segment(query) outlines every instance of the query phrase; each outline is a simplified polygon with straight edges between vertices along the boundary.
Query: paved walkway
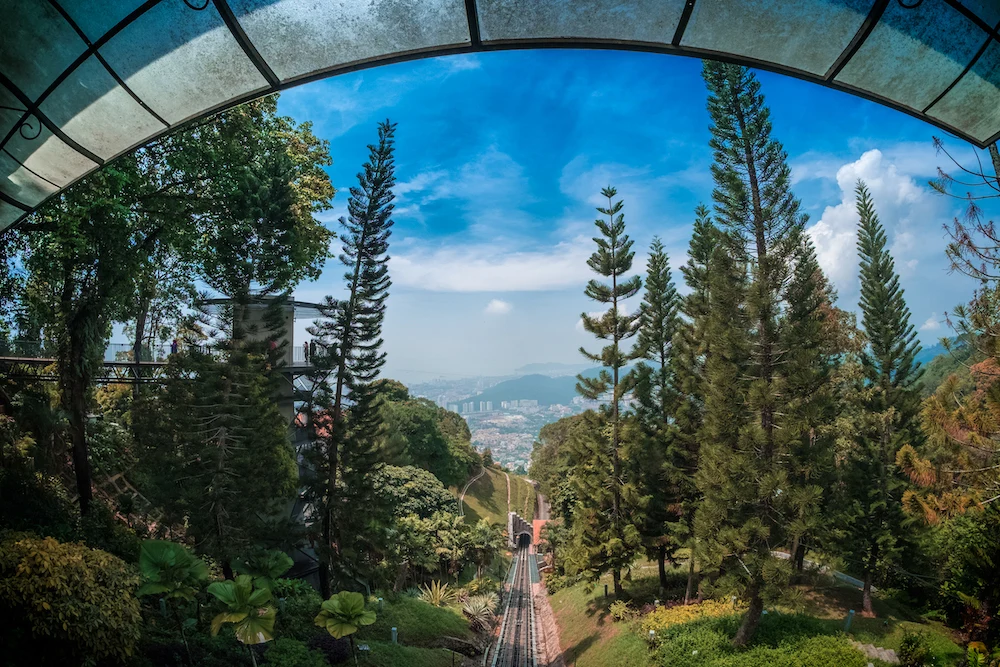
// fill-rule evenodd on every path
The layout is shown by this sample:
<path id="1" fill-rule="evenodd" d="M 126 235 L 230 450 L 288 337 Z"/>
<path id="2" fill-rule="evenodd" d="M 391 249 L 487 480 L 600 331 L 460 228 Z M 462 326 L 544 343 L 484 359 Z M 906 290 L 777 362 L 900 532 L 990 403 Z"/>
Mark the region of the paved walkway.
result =
<path id="1" fill-rule="evenodd" d="M 464 518 L 464 499 L 469 487 L 486 473 L 486 468 L 482 467 L 479 473 L 468 481 L 465 485 L 460 494 L 458 502 L 459 506 L 459 516 Z"/>

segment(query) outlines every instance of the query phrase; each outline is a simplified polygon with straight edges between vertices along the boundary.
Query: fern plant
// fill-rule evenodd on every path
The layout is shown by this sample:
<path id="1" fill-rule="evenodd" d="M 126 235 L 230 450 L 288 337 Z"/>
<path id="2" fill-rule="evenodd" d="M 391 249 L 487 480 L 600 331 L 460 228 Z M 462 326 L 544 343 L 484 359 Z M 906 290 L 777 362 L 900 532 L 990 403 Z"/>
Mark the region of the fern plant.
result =
<path id="1" fill-rule="evenodd" d="M 462 610 L 463 614 L 468 618 L 470 625 L 474 630 L 486 632 L 491 629 L 495 619 L 495 610 L 498 600 L 496 594 L 485 594 L 470 597 L 463 603 Z"/>

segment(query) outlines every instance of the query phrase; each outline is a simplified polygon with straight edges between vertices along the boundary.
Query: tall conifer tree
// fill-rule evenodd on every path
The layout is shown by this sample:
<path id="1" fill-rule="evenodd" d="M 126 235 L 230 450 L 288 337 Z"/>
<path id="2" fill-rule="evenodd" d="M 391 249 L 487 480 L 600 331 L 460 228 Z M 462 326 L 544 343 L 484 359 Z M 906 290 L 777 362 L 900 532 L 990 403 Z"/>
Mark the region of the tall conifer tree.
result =
<path id="1" fill-rule="evenodd" d="M 804 296 L 809 284 L 815 285 L 811 245 L 804 233 L 806 218 L 790 188 L 790 172 L 782 145 L 771 136 L 770 114 L 755 76 L 745 67 L 706 61 L 703 72 L 709 91 L 708 107 L 711 120 L 715 211 L 728 239 L 726 246 L 733 262 L 746 267 L 748 279 L 740 310 L 746 319 L 734 317 L 716 323 L 708 344 L 735 345 L 743 339 L 749 355 L 744 365 L 712 353 L 708 369 L 706 428 L 713 439 L 710 466 L 726 474 L 717 479 L 701 473 L 698 484 L 706 496 L 697 521 L 713 565 L 726 571 L 720 583 L 740 593 L 749 606 L 733 642 L 744 646 L 756 631 L 765 603 L 776 598 L 785 586 L 787 571 L 771 554 L 774 545 L 787 543 L 790 515 L 816 499 L 799 491 L 793 478 L 793 456 L 810 436 L 802 405 L 809 397 L 790 393 L 792 386 L 803 384 L 789 375 L 808 373 L 824 359 L 805 351 L 817 345 L 815 340 L 798 340 L 788 332 L 802 330 L 799 324 L 820 316 L 815 300 Z M 744 415 L 721 430 L 716 416 L 709 424 L 708 414 L 718 414 L 720 400 L 727 412 L 739 397 Z"/>
<path id="2" fill-rule="evenodd" d="M 641 493 L 648 497 L 642 532 L 648 556 L 657 560 L 661 588 L 667 588 L 665 560 L 677 546 L 670 527 L 680 518 L 680 506 L 685 474 L 683 467 L 676 465 L 672 449 L 673 429 L 678 398 L 674 379 L 673 340 L 680 324 L 678 315 L 679 297 L 671 275 L 668 256 L 659 238 L 654 238 L 650 248 L 644 297 L 640 309 L 640 327 L 637 343 L 637 352 L 644 361 L 637 366 L 636 396 L 638 400 L 637 414 L 642 428 L 643 438 L 638 469 Z"/>
<path id="3" fill-rule="evenodd" d="M 355 560 L 355 538 L 364 532 L 368 513 L 364 509 L 373 494 L 372 474 L 379 469 L 379 416 L 377 388 L 372 386 L 385 362 L 381 333 L 390 282 L 387 251 L 392 224 L 394 173 L 394 124 L 386 121 L 378 125 L 378 144 L 369 146 L 369 158 L 358 177 L 359 185 L 351 188 L 347 217 L 340 220 L 343 229 L 341 262 L 345 267 L 346 296 L 338 301 L 328 296 L 322 311 L 324 318 L 310 330 L 320 343 L 313 361 L 320 373 L 313 379 L 319 388 L 313 400 L 311 423 L 315 434 L 312 461 L 316 477 L 312 494 L 319 511 L 321 552 L 320 577 L 323 596 L 329 597 L 334 566 L 347 571 Z"/>
<path id="4" fill-rule="evenodd" d="M 597 249 L 588 260 L 588 266 L 596 273 L 611 280 L 610 285 L 593 279 L 587 283 L 585 295 L 609 308 L 600 318 L 583 312 L 581 316 L 584 329 L 598 338 L 610 342 L 597 354 L 580 350 L 585 357 L 604 366 L 597 378 L 578 376 L 577 391 L 586 398 L 597 401 L 610 392 L 610 405 L 607 411 L 607 438 L 609 470 L 589 469 L 589 474 L 610 475 L 608 482 L 611 506 L 607 508 L 610 519 L 606 534 L 600 538 L 604 555 L 593 551 L 593 556 L 600 559 L 599 570 L 612 572 L 616 597 L 621 594 L 621 570 L 634 559 L 634 552 L 640 541 L 635 519 L 625 507 L 626 495 L 632 508 L 638 505 L 637 490 L 627 478 L 620 449 L 622 443 L 623 427 L 620 407 L 623 396 L 634 387 L 634 377 L 621 371 L 636 356 L 630 351 L 623 349 L 623 344 L 638 333 L 640 325 L 640 313 L 624 313 L 624 302 L 638 293 L 642 286 L 641 276 L 626 277 L 632 266 L 634 256 L 633 243 L 625 232 L 622 200 L 615 201 L 616 189 L 609 186 L 601 191 L 609 204 L 596 210 L 608 219 L 599 218 L 594 222 L 602 235 L 594 238 Z"/>
<path id="5" fill-rule="evenodd" d="M 712 222 L 708 208 L 701 205 L 695 210 L 696 216 L 689 246 L 687 263 L 680 269 L 690 292 L 681 299 L 680 309 L 685 318 L 680 325 L 674 343 L 674 383 L 678 399 L 672 441 L 674 471 L 682 499 L 680 509 L 683 521 L 673 526 L 675 539 L 687 541 L 689 548 L 688 583 L 685 595 L 685 603 L 691 602 L 696 588 L 696 562 L 697 552 L 693 519 L 701 496 L 695 481 L 700 449 L 700 431 L 703 423 L 705 396 L 705 367 L 709 354 L 707 328 L 710 312 L 710 260 L 719 242 L 719 231 Z"/>
<path id="6" fill-rule="evenodd" d="M 865 386 L 861 393 L 864 412 L 869 417 L 861 426 L 855 447 L 851 449 L 845 473 L 851 500 L 847 556 L 863 570 L 863 613 L 873 614 L 871 594 L 872 583 L 881 568 L 897 557 L 903 517 L 901 501 L 904 480 L 895 463 L 897 451 L 905 444 L 916 445 L 919 429 L 917 417 L 920 409 L 919 364 L 914 358 L 920 349 L 892 258 L 887 248 L 887 237 L 875 211 L 871 197 L 864 183 L 859 181 L 856 188 L 857 199 L 862 321 L 868 344 L 860 356 Z"/>

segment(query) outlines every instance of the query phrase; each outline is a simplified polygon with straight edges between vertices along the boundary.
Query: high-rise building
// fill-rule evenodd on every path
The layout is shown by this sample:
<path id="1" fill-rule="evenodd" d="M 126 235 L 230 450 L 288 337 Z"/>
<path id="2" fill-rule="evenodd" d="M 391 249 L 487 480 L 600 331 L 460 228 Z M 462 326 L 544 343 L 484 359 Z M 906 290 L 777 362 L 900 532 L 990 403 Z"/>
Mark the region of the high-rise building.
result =
<path id="1" fill-rule="evenodd" d="M 480 401 L 479 404 L 479 412 L 484 412 L 488 410 L 486 402 Z"/>
<path id="2" fill-rule="evenodd" d="M 486 404 L 486 411 L 488 412 L 492 412 L 493 410 L 493 405 L 492 401 L 487 401 Z"/>

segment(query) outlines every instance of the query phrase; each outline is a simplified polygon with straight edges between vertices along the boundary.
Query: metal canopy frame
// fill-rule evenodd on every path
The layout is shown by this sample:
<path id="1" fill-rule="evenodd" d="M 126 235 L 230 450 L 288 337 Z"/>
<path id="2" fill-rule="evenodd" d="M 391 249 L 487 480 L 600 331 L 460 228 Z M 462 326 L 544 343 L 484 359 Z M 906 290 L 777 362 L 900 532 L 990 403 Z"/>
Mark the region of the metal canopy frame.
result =
<path id="1" fill-rule="evenodd" d="M 382 65 L 444 55 L 519 49 L 550 48 L 608 49 L 658 53 L 731 62 L 788 75 L 853 94 L 911 115 L 983 148 L 1000 138 L 1000 121 L 989 137 L 973 136 L 970 130 L 956 127 L 927 113 L 957 87 L 983 58 L 992 45 L 1000 50 L 1000 19 L 994 26 L 969 6 L 975 6 L 985 13 L 996 8 L 994 0 L 872 0 L 868 12 L 846 47 L 823 74 L 776 62 L 684 43 L 697 2 L 713 8 L 743 5 L 737 0 L 685 0 L 671 40 L 661 42 L 574 36 L 562 37 L 541 36 L 518 38 L 483 39 L 481 7 L 498 4 L 501 0 L 455 0 L 451 3 L 464 8 L 465 31 L 460 42 L 390 52 L 283 78 L 269 64 L 230 5 L 247 0 L 144 0 L 98 37 L 92 39 L 67 8 L 79 9 L 75 4 L 87 4 L 88 0 L 0 0 L 0 13 L 9 19 L 7 30 L 26 26 L 32 12 L 54 10 L 86 47 L 34 99 L 11 79 L 0 49 L 0 83 L 17 101 L 21 108 L 0 104 L 0 110 L 21 114 L 0 140 L 0 161 L 6 160 L 27 179 L 33 178 L 46 193 L 43 197 L 17 197 L 0 185 L 0 231 L 19 222 L 43 202 L 94 169 L 162 135 L 217 112 L 269 94 L 323 78 Z M 128 77 L 117 71 L 101 49 L 152 10 L 169 3 L 181 4 L 193 14 L 214 9 L 263 83 L 215 104 L 206 105 L 187 117 L 172 122 L 130 86 Z M 982 41 L 959 74 L 926 104 L 915 107 L 882 93 L 838 79 L 883 21 L 886 12 L 893 3 L 906 10 L 949 7 L 982 32 Z M 93 57 L 117 86 L 159 127 L 151 132 L 142 131 L 137 141 L 111 155 L 101 155 L 70 134 L 42 109 L 47 99 Z M 39 142 L 44 130 L 87 163 L 77 173 L 61 180 L 45 173 L 10 151 L 11 140 Z M 568 13 L 573 0 L 531 0 L 543 7 L 563 6 Z M 772 0 L 786 14 L 795 5 L 808 4 L 795 0 Z M 638 10 L 639 0 L 618 0 L 621 8 Z M 989 71 L 989 85 L 1000 86 L 1000 71 Z M 817 4 L 849 3 L 853 0 L 812 0 Z M 371 5 L 401 3 L 405 0 L 371 0 Z M 586 4 L 612 5 L 614 0 L 590 0 Z M 11 180 L 8 173 L 0 173 L 0 181 Z M 407 0 L 418 4 L 427 0 Z M 506 0 L 514 6 L 519 0 Z M 437 6 L 450 0 L 438 0 Z"/>

